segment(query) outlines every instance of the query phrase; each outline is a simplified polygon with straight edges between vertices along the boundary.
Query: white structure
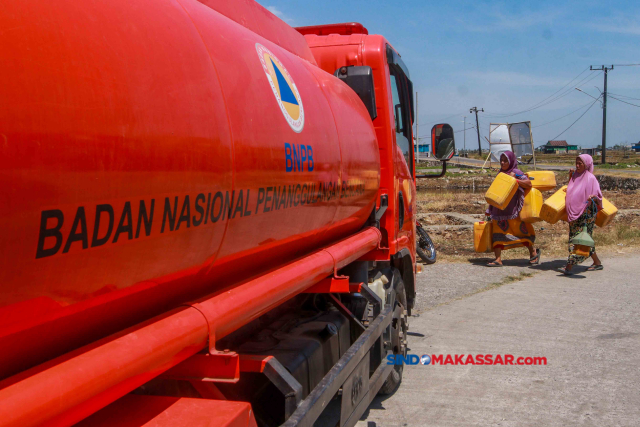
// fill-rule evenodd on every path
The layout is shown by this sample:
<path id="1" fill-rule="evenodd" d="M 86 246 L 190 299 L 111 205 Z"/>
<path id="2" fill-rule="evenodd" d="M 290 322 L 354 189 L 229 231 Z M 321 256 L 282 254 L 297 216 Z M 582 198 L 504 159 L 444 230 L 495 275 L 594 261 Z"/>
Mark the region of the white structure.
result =
<path id="1" fill-rule="evenodd" d="M 500 157 L 503 152 L 508 151 L 512 151 L 511 143 L 509 136 L 509 132 L 507 124 L 490 124 L 490 139 L 489 137 L 491 155 L 490 162 L 499 162 Z"/>

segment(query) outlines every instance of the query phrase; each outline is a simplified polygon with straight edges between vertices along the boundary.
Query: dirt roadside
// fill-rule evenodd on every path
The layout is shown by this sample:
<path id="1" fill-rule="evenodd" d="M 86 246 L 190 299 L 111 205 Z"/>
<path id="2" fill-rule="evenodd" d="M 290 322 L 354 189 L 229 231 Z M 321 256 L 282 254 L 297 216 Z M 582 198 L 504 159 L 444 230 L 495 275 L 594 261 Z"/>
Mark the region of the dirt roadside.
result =
<path id="1" fill-rule="evenodd" d="M 434 213 L 455 212 L 475 216 L 478 221 L 482 218 L 487 206 L 484 193 L 493 179 L 493 174 L 473 172 L 450 175 L 443 179 L 419 180 L 417 201 L 418 217 L 425 226 L 443 225 L 463 225 L 464 221 L 444 215 L 433 215 Z M 596 228 L 594 235 L 598 252 L 605 255 L 640 252 L 640 210 L 640 190 L 604 190 L 603 195 L 620 210 L 637 210 L 619 213 L 614 222 L 604 228 Z M 473 248 L 473 229 L 457 229 L 453 226 L 452 229 L 428 229 L 438 252 L 438 262 L 466 262 L 492 259 L 490 254 L 477 254 Z M 545 222 L 533 224 L 536 231 L 536 246 L 542 249 L 544 258 L 564 258 L 567 254 L 568 225 L 562 221 L 552 225 Z M 503 252 L 505 260 L 528 259 L 528 252 L 524 247 Z M 558 184 L 568 181 L 568 173 L 556 173 Z M 553 191 L 543 193 L 545 198 L 550 196 Z"/>

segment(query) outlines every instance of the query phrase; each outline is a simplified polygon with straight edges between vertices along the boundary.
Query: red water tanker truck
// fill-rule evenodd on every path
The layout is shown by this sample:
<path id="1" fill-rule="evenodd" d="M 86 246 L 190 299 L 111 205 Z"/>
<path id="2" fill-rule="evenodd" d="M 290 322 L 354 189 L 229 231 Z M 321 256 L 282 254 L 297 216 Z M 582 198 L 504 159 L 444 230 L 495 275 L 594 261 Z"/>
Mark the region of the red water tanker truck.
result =
<path id="1" fill-rule="evenodd" d="M 251 0 L 87 0 L 27 0 L 5 3 L 0 10 L 0 78 L 0 249 L 0 426 L 67 425 L 311 426 L 337 404 L 341 426 L 354 425 L 377 393 L 391 393 L 401 380 L 402 367 L 386 364 L 388 354 L 406 354 L 407 315 L 415 302 L 415 175 L 412 128 L 415 119 L 409 71 L 389 42 L 354 23 L 293 29 Z M 432 131 L 434 155 L 443 161 L 451 158 L 454 143 L 450 126 L 438 125 Z"/>

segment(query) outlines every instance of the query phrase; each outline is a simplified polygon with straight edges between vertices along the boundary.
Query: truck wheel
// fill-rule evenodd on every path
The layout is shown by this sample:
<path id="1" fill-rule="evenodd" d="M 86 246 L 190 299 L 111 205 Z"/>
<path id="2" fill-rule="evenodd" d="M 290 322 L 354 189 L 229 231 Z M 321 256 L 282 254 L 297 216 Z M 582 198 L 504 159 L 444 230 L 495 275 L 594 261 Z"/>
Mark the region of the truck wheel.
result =
<path id="1" fill-rule="evenodd" d="M 407 352 L 407 348 L 406 344 L 408 324 L 407 319 L 407 302 L 404 284 L 400 275 L 399 271 L 394 269 L 393 276 L 392 285 L 387 295 L 387 302 L 395 310 L 399 305 L 401 308 L 400 315 L 392 317 L 390 344 L 394 355 L 399 355 L 406 356 Z M 379 394 L 384 395 L 391 394 L 398 386 L 402 380 L 403 368 L 403 364 L 398 365 L 394 365 L 394 368 L 379 391 Z M 386 363 L 384 359 L 382 363 Z"/>
<path id="2" fill-rule="evenodd" d="M 417 237 L 418 238 L 416 250 L 420 258 L 427 264 L 434 264 L 436 261 L 436 250 L 434 245 L 430 237 L 426 231 L 421 227 L 416 227 Z"/>

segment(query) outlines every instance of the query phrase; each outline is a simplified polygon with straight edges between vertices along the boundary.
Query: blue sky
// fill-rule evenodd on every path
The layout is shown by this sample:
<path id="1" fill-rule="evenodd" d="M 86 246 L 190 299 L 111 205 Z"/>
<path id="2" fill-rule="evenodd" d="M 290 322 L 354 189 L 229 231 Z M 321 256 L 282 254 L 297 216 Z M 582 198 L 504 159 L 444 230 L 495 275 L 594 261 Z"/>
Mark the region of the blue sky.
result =
<path id="1" fill-rule="evenodd" d="M 541 145 L 560 134 L 585 112 L 593 99 L 573 89 L 576 85 L 597 98 L 603 88 L 603 72 L 588 72 L 589 65 L 640 64 L 640 1 L 538 1 L 534 2 L 456 1 L 424 1 L 406 0 L 401 2 L 352 0 L 348 1 L 325 0 L 320 2 L 289 0 L 260 0 L 261 4 L 293 26 L 356 21 L 366 26 L 371 34 L 383 34 L 401 55 L 410 70 L 415 89 L 419 94 L 419 111 L 420 135 L 427 135 L 433 124 L 446 121 L 458 131 L 463 129 L 463 116 L 467 115 L 467 129 L 472 118 L 468 108 L 475 106 L 486 110 L 479 114 L 481 135 L 488 136 L 489 124 L 531 120 L 535 146 Z M 607 145 L 640 142 L 640 108 L 609 98 L 607 106 Z M 601 143 L 602 110 L 599 101 L 568 130 L 557 138 L 586 147 L 591 147 Z M 609 72 L 608 91 L 624 101 L 640 106 L 640 67 L 621 67 Z M 466 131 L 467 147 L 478 147 L 474 129 Z M 456 133 L 456 146 L 463 146 L 463 132 Z M 540 104 L 546 98 L 545 104 L 525 113 L 511 115 Z M 551 96 L 577 76 L 576 80 L 555 95 Z"/>

